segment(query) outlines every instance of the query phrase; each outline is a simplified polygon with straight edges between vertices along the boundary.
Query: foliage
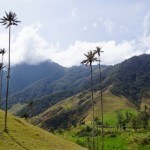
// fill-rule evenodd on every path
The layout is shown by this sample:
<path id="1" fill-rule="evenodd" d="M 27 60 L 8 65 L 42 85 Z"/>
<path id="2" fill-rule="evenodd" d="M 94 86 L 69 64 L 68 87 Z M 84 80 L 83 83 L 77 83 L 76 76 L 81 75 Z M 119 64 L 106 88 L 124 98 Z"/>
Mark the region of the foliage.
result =
<path id="1" fill-rule="evenodd" d="M 113 87 L 112 92 L 116 94 L 123 95 L 138 104 L 138 102 L 139 104 L 144 96 L 149 97 L 148 95 L 150 87 L 150 55 L 146 54 L 142 55 L 133 57 L 125 61 L 118 65 L 114 66 L 116 68 L 116 72 L 113 72 L 110 77 L 111 79 L 111 77 L 115 78 L 111 80 L 113 80 Z"/>

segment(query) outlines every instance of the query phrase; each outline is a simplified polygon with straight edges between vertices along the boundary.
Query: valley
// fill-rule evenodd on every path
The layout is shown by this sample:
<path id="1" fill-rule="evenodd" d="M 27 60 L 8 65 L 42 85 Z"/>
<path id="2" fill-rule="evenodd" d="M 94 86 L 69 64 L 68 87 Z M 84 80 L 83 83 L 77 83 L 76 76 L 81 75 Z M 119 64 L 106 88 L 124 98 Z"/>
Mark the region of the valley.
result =
<path id="1" fill-rule="evenodd" d="M 12 68 L 13 73 L 11 87 L 12 90 L 9 102 L 9 112 L 17 116 L 17 119 L 9 114 L 8 123 L 9 135 L 5 134 L 2 130 L 3 124 L 1 124 L 1 139 L 5 139 L 8 140 L 8 146 L 12 144 L 12 150 L 18 143 L 18 149 L 24 148 L 25 149 L 42 149 L 42 144 L 44 149 L 48 149 L 49 145 L 53 149 L 59 149 L 59 145 L 63 149 L 69 149 L 66 147 L 71 147 L 71 149 L 85 149 L 81 147 L 92 149 L 92 135 L 93 101 L 94 101 L 95 129 L 94 143 L 97 150 L 100 150 L 101 144 L 101 101 L 100 88 L 103 88 L 102 96 L 103 94 L 104 132 L 104 149 L 108 150 L 113 149 L 130 149 L 145 150 L 150 148 L 149 142 L 150 138 L 150 133 L 149 129 L 150 121 L 148 116 L 148 120 L 135 120 L 142 115 L 149 115 L 150 101 L 150 97 L 149 93 L 150 87 L 150 72 L 149 67 L 150 55 L 142 55 L 140 56 L 136 56 L 119 64 L 112 66 L 102 66 L 102 83 L 100 87 L 98 80 L 99 78 L 98 65 L 93 66 L 93 72 L 94 96 L 92 101 L 91 97 L 90 80 L 90 72 L 88 67 L 84 66 L 76 66 L 69 68 L 62 67 L 52 62 L 46 62 L 37 66 L 32 66 L 23 64 L 23 66 Z M 57 143 L 53 142 L 52 141 L 59 137 L 61 144 L 64 138 L 68 143 L 63 145 L 59 144 L 59 139 Z M 8 149 L 4 141 L 1 141 L 3 149 Z M 1 110 L 1 122 L 3 122 L 3 113 Z M 31 131 L 31 136 L 28 132 L 24 134 L 24 130 Z M 19 136 L 24 135 L 24 137 L 20 142 L 19 137 Z M 35 78 L 35 74 L 40 71 L 39 76 Z M 22 81 L 25 75 L 25 83 L 22 85 Z M 143 121 L 146 121 L 146 125 L 143 129 Z M 33 143 L 39 140 L 37 147 Z M 20 75 L 20 81 L 15 75 Z M 21 70 L 25 70 L 24 73 L 20 74 Z M 27 140 L 30 135 L 31 140 L 27 141 Z M 134 120 L 138 122 L 134 125 Z M 45 68 L 41 68 L 44 64 Z M 32 72 L 30 68 L 34 68 Z M 4 99 L 3 101 L 3 107 L 4 105 Z M 17 87 L 18 84 L 20 88 Z"/>

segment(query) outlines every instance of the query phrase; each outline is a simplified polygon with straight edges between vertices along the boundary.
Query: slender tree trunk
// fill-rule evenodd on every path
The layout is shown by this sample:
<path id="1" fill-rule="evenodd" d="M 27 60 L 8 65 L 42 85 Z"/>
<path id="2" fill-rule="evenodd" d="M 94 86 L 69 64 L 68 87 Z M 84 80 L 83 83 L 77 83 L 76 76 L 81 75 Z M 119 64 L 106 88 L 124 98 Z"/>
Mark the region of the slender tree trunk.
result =
<path id="1" fill-rule="evenodd" d="M 2 67 L 0 71 L 1 71 L 0 74 L 1 75 L 0 80 L 0 110 L 2 107 L 2 87 L 3 73 L 3 53 L 2 55 Z"/>
<path id="2" fill-rule="evenodd" d="M 97 150 L 98 150 L 98 123 L 96 123 L 97 131 Z"/>
<path id="3" fill-rule="evenodd" d="M 91 67 L 91 89 L 92 103 L 92 108 L 93 114 L 92 119 L 93 131 L 92 144 L 92 149 L 94 150 L 95 148 L 94 147 L 95 145 L 94 140 L 95 132 L 94 119 L 94 115 L 95 117 L 94 112 L 94 105 L 93 92 L 93 76 L 92 71 L 93 73 L 92 69 L 92 65 L 90 65 Z"/>
<path id="4" fill-rule="evenodd" d="M 1 67 L 0 74 L 0 110 L 2 107 L 2 69 Z"/>
<path id="5" fill-rule="evenodd" d="M 102 91 L 102 87 L 101 83 L 102 81 L 101 70 L 100 57 L 99 55 L 99 71 L 100 77 L 99 75 L 100 81 L 100 93 L 101 107 L 101 112 L 102 126 L 102 131 L 101 135 L 102 143 L 102 150 L 104 149 L 104 137 L 103 124 L 103 102 Z"/>
<path id="6" fill-rule="evenodd" d="M 9 90 L 9 86 L 10 72 L 10 44 L 11 30 L 11 26 L 9 26 L 9 48 L 8 61 L 8 68 L 7 77 L 6 90 L 6 99 L 5 112 L 5 126 L 4 131 L 7 132 L 7 116 L 8 106 L 8 102 Z"/>

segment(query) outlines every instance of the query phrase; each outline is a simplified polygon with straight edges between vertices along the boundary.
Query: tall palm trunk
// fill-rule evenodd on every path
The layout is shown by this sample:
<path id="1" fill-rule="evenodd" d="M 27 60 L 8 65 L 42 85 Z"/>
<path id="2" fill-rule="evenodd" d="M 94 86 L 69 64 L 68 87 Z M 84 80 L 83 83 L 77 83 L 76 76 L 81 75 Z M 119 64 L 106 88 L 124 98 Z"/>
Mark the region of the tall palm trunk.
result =
<path id="1" fill-rule="evenodd" d="M 0 110 L 2 107 L 2 86 L 3 82 L 2 84 L 3 80 L 3 55 L 5 54 L 2 54 L 2 66 L 0 74 L 1 74 L 0 81 Z"/>
<path id="2" fill-rule="evenodd" d="M 99 54 L 99 71 L 100 77 L 99 75 L 100 85 L 100 93 L 101 107 L 101 112 L 102 126 L 102 130 L 101 134 L 102 142 L 102 150 L 104 149 L 104 135 L 103 126 L 104 128 L 103 123 L 103 101 L 102 92 L 102 88 L 101 81 L 102 83 L 101 69 L 100 56 Z"/>
<path id="3" fill-rule="evenodd" d="M 5 126 L 4 131 L 7 132 L 7 116 L 8 106 L 8 102 L 9 90 L 9 86 L 10 72 L 10 44 L 11 30 L 11 26 L 9 26 L 9 47 L 8 60 L 8 66 L 7 77 L 6 90 L 6 99 L 5 112 Z"/>
<path id="4" fill-rule="evenodd" d="M 93 137 L 92 142 L 92 149 L 94 150 L 95 148 L 94 135 L 95 137 L 95 131 L 94 118 L 95 114 L 94 113 L 94 106 L 93 93 L 93 76 L 92 65 L 90 65 L 91 69 L 91 89 L 92 103 L 92 109 L 93 113 L 92 120 L 93 129 L 93 133 L 92 137 L 93 135 L 92 139 Z"/>

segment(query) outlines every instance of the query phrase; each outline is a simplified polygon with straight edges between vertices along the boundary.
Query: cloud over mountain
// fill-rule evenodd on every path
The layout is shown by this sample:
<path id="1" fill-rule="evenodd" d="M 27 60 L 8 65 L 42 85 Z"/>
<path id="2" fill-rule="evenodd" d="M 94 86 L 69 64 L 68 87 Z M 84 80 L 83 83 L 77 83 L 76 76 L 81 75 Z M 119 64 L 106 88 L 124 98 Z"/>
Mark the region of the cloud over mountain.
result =
<path id="1" fill-rule="evenodd" d="M 144 27 L 144 34 L 139 37 L 130 41 L 117 42 L 113 40 L 107 41 L 90 42 L 84 41 L 76 41 L 70 45 L 65 49 L 61 49 L 59 45 L 59 43 L 53 43 L 47 40 L 43 37 L 41 36 L 39 31 L 42 27 L 42 25 L 38 23 L 27 26 L 24 27 L 18 34 L 19 35 L 13 35 L 12 38 L 11 61 L 13 65 L 24 62 L 30 64 L 36 64 L 46 60 L 51 60 L 58 63 L 63 66 L 69 67 L 75 65 L 79 65 L 82 60 L 84 59 L 84 55 L 83 54 L 89 52 L 87 51 L 95 49 L 97 45 L 98 46 L 102 47 L 102 48 L 104 52 L 102 55 L 102 63 L 107 65 L 114 64 L 118 63 L 126 59 L 135 55 L 139 55 L 143 53 L 150 53 L 150 27 L 149 29 L 150 21 L 150 13 L 148 12 L 143 23 Z M 7 32 L 4 32 L 0 34 L 1 47 L 5 47 L 7 52 L 8 42 L 8 36 Z M 7 62 L 7 54 L 6 52 L 5 58 L 5 62 Z"/>

